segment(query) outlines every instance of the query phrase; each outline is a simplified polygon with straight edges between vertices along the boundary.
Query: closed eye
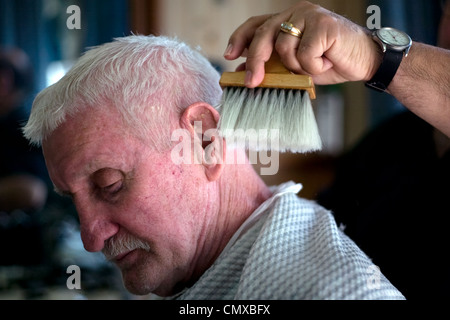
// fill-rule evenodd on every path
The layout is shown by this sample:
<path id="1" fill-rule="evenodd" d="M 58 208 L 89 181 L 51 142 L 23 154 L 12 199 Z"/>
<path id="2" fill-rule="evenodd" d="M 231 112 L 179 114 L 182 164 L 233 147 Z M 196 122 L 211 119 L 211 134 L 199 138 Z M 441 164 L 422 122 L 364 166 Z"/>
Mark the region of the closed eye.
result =
<path id="1" fill-rule="evenodd" d="M 125 178 L 124 173 L 119 170 L 110 168 L 104 168 L 95 172 L 91 177 L 93 186 L 95 191 L 98 195 L 106 200 L 116 195 L 123 189 L 124 185 Z"/>
<path id="2" fill-rule="evenodd" d="M 120 191 L 121 191 L 123 187 L 123 183 L 122 180 L 119 180 L 114 183 L 102 188 L 102 192 L 104 192 L 112 195 L 116 194 Z"/>

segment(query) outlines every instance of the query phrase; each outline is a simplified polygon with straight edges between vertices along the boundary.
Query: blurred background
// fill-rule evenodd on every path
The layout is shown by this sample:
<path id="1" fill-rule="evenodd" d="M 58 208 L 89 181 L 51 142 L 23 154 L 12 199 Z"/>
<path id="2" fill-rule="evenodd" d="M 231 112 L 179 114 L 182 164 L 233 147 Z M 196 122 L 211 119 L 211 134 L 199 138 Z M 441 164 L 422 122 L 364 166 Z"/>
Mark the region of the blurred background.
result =
<path id="1" fill-rule="evenodd" d="M 59 80 L 86 48 L 108 42 L 114 38 L 132 34 L 160 34 L 176 36 L 193 46 L 199 46 L 219 71 L 231 71 L 244 60 L 229 62 L 222 57 L 230 34 L 250 16 L 281 11 L 296 3 L 296 0 L 74 0 L 0 0 L 0 240 L 0 299 L 136 299 L 123 290 L 120 275 L 116 270 L 99 255 L 85 252 L 80 241 L 76 213 L 70 202 L 55 195 L 47 175 L 40 150 L 27 145 L 20 135 L 19 128 L 27 118 L 33 99 L 37 92 Z M 291 179 L 304 185 L 301 196 L 312 199 L 333 180 L 336 158 L 357 143 L 365 133 L 404 109 L 390 96 L 372 92 L 359 83 L 317 87 L 317 98 L 313 103 L 324 146 L 324 151 L 304 155 L 280 154 L 280 169 L 276 175 L 261 177 L 269 184 L 277 184 Z M 407 31 L 414 40 L 435 45 L 442 4 L 440 0 L 366 0 L 324 0 L 315 2 L 364 26 L 372 13 L 367 13 L 368 5 L 377 5 L 381 10 L 381 26 L 391 26 Z M 69 290 L 65 284 L 68 278 L 67 267 L 74 264 L 81 268 L 81 290 Z M 81 20 L 80 29 L 71 29 L 66 25 L 75 12 L 67 10 L 70 5 L 78 5 Z"/>

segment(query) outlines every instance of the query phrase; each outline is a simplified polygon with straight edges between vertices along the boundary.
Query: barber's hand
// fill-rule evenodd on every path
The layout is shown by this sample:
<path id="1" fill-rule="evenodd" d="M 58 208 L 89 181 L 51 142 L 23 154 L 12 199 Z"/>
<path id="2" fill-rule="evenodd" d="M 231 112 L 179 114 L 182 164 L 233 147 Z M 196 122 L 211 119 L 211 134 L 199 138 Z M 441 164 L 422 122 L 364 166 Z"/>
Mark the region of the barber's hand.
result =
<path id="1" fill-rule="evenodd" d="M 296 5 L 278 14 L 252 17 L 235 30 L 230 38 L 228 47 L 224 55 L 227 60 L 234 60 L 242 55 L 247 57 L 245 66 L 238 68 L 247 70 L 246 83 L 247 87 L 255 87 L 261 83 L 264 77 L 264 64 L 269 58 L 275 49 L 284 64 L 289 70 L 295 73 L 311 75 L 316 84 L 332 84 L 350 81 L 366 81 L 370 79 L 378 68 L 381 62 L 381 53 L 378 45 L 372 40 L 369 32 L 363 28 L 346 19 L 319 6 L 305 1 L 302 1 Z M 286 21 L 291 23 L 304 33 L 301 38 L 280 31 L 281 23 Z"/>

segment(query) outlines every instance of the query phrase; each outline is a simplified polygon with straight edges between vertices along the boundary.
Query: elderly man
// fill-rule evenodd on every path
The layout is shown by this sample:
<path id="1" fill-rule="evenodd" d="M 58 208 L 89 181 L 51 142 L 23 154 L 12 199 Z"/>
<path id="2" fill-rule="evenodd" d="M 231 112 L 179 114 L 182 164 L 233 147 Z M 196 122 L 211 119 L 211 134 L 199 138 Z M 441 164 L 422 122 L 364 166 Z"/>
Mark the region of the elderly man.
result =
<path id="1" fill-rule="evenodd" d="M 57 191 L 72 198 L 79 214 L 82 240 L 87 251 L 101 251 L 120 268 L 126 288 L 132 293 L 142 295 L 153 292 L 158 295 L 194 299 L 403 299 L 402 294 L 396 290 L 364 253 L 338 229 L 330 213 L 314 203 L 295 196 L 302 186 L 291 183 L 272 188 L 265 185 L 249 163 L 233 163 L 224 159 L 244 152 L 239 150 L 228 150 L 221 138 L 205 139 L 202 134 L 217 127 L 219 113 L 214 107 L 220 103 L 221 89 L 218 84 L 219 76 L 205 58 L 179 41 L 163 37 L 129 36 L 88 51 L 64 78 L 38 95 L 24 133 L 34 144 L 42 144 L 49 173 Z M 174 162 L 172 149 L 181 141 L 172 141 L 171 132 L 183 129 L 196 154 L 184 154 L 184 159 L 191 160 L 195 157 L 203 161 Z M 197 131 L 199 121 L 202 131 Z"/>

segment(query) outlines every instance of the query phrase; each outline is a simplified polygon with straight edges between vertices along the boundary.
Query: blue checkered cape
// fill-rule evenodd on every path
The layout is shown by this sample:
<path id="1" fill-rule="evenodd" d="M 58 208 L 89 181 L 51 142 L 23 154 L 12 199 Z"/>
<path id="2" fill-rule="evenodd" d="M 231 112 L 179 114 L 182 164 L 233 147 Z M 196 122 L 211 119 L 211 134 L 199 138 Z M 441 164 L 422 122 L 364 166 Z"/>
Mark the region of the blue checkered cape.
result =
<path id="1" fill-rule="evenodd" d="M 296 194 L 302 186 L 288 183 L 274 189 L 274 195 L 261 206 L 241 227 L 215 262 L 192 287 L 185 289 L 176 299 L 216 299 L 256 299 L 261 300 L 284 299 L 404 299 L 403 295 L 386 279 L 382 273 L 361 250 L 337 226 L 331 213 L 314 202 L 300 198 Z"/>

